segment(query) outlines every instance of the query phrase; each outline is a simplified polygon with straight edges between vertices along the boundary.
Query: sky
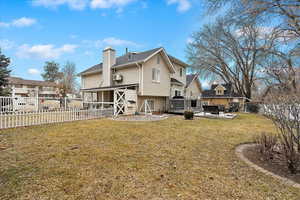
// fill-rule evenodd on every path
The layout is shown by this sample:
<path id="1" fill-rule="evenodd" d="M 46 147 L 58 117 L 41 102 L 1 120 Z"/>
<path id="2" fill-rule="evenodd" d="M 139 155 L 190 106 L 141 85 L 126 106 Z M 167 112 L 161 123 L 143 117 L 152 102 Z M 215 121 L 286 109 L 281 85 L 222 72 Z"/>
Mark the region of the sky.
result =
<path id="1" fill-rule="evenodd" d="M 42 80 L 41 75 L 45 61 L 56 61 L 62 66 L 68 61 L 75 63 L 78 72 L 82 71 L 102 61 L 102 50 L 107 46 L 111 46 L 116 49 L 118 56 L 125 54 L 126 47 L 131 51 L 143 51 L 163 46 L 168 53 L 186 62 L 186 46 L 189 41 L 193 32 L 198 30 L 202 23 L 207 23 L 208 18 L 202 14 L 205 12 L 200 0 L 0 0 L 0 46 L 2 53 L 11 58 L 12 76 L 16 76 L 28 79 Z"/>

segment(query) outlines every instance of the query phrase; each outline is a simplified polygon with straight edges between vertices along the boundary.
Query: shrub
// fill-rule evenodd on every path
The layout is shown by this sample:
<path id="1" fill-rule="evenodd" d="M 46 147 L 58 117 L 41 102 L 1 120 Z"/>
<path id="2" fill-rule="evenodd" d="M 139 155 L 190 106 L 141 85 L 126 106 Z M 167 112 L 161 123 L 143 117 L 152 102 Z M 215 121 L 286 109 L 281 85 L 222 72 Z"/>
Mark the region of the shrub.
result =
<path id="1" fill-rule="evenodd" d="M 273 134 L 267 133 L 263 133 L 261 134 L 255 138 L 255 142 L 259 145 L 258 146 L 260 153 L 267 157 L 269 159 L 273 159 L 273 154 L 278 143 L 278 136 Z"/>
<path id="2" fill-rule="evenodd" d="M 238 112 L 239 110 L 239 105 L 240 107 L 239 103 L 233 102 L 232 101 L 229 105 L 229 112 Z"/>
<path id="3" fill-rule="evenodd" d="M 194 116 L 194 112 L 192 111 L 185 111 L 184 114 L 184 118 L 187 120 L 192 120 Z"/>
<path id="4" fill-rule="evenodd" d="M 265 103 L 263 107 L 264 109 L 264 114 L 270 119 L 271 119 L 277 128 L 278 132 L 278 137 L 281 149 L 284 156 L 284 159 L 288 168 L 290 172 L 294 174 L 299 170 L 300 164 L 300 105 L 300 97 L 298 93 L 293 93 L 295 94 L 291 94 L 285 95 L 286 94 L 278 95 L 278 94 L 270 99 L 267 103 Z"/>
<path id="5" fill-rule="evenodd" d="M 258 113 L 260 109 L 260 105 L 257 103 L 247 103 L 246 106 L 246 111 L 247 111 L 251 113 Z"/>

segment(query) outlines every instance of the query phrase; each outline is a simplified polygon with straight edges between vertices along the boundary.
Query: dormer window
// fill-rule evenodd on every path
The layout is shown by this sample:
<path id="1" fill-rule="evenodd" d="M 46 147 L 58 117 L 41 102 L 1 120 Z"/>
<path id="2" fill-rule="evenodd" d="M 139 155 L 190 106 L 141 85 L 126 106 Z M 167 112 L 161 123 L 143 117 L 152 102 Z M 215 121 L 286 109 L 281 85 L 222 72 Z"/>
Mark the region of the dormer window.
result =
<path id="1" fill-rule="evenodd" d="M 217 91 L 216 89 L 216 94 L 219 95 L 223 95 L 224 93 L 224 91 L 220 89 L 218 89 Z"/>
<path id="2" fill-rule="evenodd" d="M 218 95 L 224 95 L 224 91 L 227 89 L 222 85 L 221 84 L 219 85 L 214 89 L 217 96 Z"/>

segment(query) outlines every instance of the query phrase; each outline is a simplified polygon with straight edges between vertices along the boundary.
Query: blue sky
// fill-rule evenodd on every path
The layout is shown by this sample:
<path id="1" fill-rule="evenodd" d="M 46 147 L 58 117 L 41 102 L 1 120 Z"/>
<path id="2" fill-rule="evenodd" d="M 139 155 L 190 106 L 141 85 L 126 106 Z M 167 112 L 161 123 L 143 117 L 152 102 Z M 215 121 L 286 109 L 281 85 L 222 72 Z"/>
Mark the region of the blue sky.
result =
<path id="1" fill-rule="evenodd" d="M 185 48 L 191 34 L 199 28 L 207 19 L 203 18 L 203 9 L 200 1 L 196 0 L 0 0 L 0 46 L 3 53 L 12 59 L 12 63 L 10 67 L 12 70 L 12 75 L 30 79 L 41 79 L 40 74 L 43 70 L 44 61 L 55 61 L 63 64 L 67 61 L 75 62 L 78 72 L 102 61 L 102 49 L 106 46 L 111 46 L 116 49 L 118 55 L 122 55 L 127 47 L 132 51 L 141 51 L 162 46 L 172 55 L 186 61 L 185 56 Z"/>

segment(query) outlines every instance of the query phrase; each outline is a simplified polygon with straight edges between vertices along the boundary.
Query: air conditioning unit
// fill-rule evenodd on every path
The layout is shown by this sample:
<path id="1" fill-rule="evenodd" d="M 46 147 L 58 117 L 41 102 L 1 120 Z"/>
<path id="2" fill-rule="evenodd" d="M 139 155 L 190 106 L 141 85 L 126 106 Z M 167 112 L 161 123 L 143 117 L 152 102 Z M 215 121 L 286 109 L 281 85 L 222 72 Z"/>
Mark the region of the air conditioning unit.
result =
<path id="1" fill-rule="evenodd" d="M 121 82 L 123 80 L 123 76 L 119 74 L 117 74 L 113 76 L 113 80 L 116 81 Z"/>

